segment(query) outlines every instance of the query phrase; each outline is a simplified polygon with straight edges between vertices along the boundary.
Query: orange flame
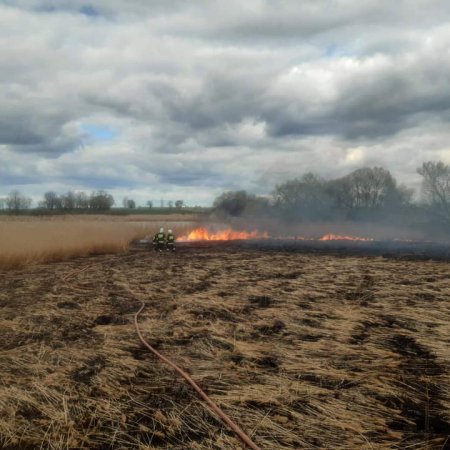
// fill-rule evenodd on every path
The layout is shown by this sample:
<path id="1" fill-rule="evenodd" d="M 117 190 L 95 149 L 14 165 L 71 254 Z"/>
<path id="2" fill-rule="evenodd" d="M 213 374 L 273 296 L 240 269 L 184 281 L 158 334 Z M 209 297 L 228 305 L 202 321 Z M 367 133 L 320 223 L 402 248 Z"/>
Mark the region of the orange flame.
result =
<path id="1" fill-rule="evenodd" d="M 366 238 L 349 236 L 332 234 L 328 234 L 323 236 L 318 240 L 325 241 L 345 240 L 348 241 L 373 241 L 373 239 L 371 238 Z"/>
<path id="2" fill-rule="evenodd" d="M 183 241 L 222 241 L 237 240 L 260 239 L 266 239 L 271 238 L 267 232 L 253 231 L 249 232 L 245 231 L 236 231 L 229 228 L 221 231 L 213 232 L 204 227 L 200 227 L 183 236 L 178 240 Z M 373 241 L 373 238 L 368 238 L 340 235 L 329 233 L 317 239 L 321 241 Z M 276 237 L 276 239 L 283 240 L 317 240 L 313 238 L 307 238 L 299 236 L 295 237 L 290 236 L 288 237 Z"/>
<path id="3" fill-rule="evenodd" d="M 216 232 L 211 232 L 206 228 L 202 227 L 194 230 L 187 234 L 188 235 L 180 237 L 180 241 L 222 241 L 235 240 L 258 239 L 267 239 L 269 236 L 267 232 L 252 231 L 252 232 L 239 231 L 235 231 L 231 229 L 227 229 L 222 231 Z"/>

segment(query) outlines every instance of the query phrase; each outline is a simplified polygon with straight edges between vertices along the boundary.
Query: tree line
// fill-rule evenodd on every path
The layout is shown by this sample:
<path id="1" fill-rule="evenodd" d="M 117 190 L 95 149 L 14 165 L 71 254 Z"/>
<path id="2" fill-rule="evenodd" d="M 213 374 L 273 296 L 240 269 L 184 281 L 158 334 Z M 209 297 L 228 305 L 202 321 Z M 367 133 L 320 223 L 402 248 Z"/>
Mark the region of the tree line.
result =
<path id="1" fill-rule="evenodd" d="M 288 180 L 276 186 L 269 196 L 257 196 L 243 190 L 226 192 L 215 199 L 214 206 L 215 214 L 221 218 L 232 217 L 277 217 L 287 221 L 322 221 L 345 220 L 349 221 L 378 220 L 402 221 L 407 216 L 417 221 L 432 220 L 445 226 L 450 225 L 450 167 L 442 162 L 428 161 L 416 170 L 422 177 L 422 201 L 413 202 L 413 190 L 397 182 L 388 169 L 380 167 L 366 167 L 356 170 L 341 178 L 327 180 L 312 173 L 307 173 L 302 176 Z"/>
<path id="2" fill-rule="evenodd" d="M 65 210 L 69 211 L 90 209 L 100 211 L 107 211 L 116 203 L 112 195 L 103 190 L 102 190 L 92 192 L 89 196 L 84 192 L 74 192 L 70 191 L 63 195 L 59 195 L 53 191 L 49 191 L 44 194 L 44 198 L 38 205 L 39 208 L 50 210 Z"/>
<path id="3" fill-rule="evenodd" d="M 74 192 L 70 191 L 63 195 L 59 195 L 53 191 L 49 191 L 44 194 L 43 200 L 38 203 L 38 209 L 46 210 L 51 212 L 60 211 L 81 211 L 85 210 L 106 211 L 110 209 L 114 204 L 114 198 L 105 191 L 100 190 L 93 192 L 89 195 L 84 192 Z M 32 203 L 32 199 L 23 195 L 19 190 L 13 190 L 2 202 L 1 207 L 7 209 L 13 213 L 18 213 L 31 207 Z"/>
<path id="4" fill-rule="evenodd" d="M 78 192 L 70 191 L 64 194 L 59 194 L 54 191 L 49 191 L 45 193 L 42 200 L 38 202 L 37 210 L 48 212 L 81 212 L 85 211 L 100 212 L 108 211 L 116 204 L 113 196 L 104 190 L 99 190 L 93 192 L 89 195 L 82 191 Z M 19 190 L 12 190 L 6 198 L 0 198 L 0 209 L 6 209 L 14 215 L 32 208 L 32 199 L 24 195 Z M 135 200 L 128 197 L 123 197 L 122 204 L 122 208 L 132 210 L 137 208 Z M 185 203 L 183 200 L 167 201 L 167 208 L 175 208 L 179 210 L 185 207 Z M 153 201 L 147 201 L 146 205 L 147 210 L 153 208 Z M 164 208 L 164 202 L 161 200 L 161 207 Z"/>
<path id="5" fill-rule="evenodd" d="M 225 192 L 215 199 L 212 210 L 216 216 L 222 219 L 237 217 L 276 217 L 288 222 L 345 220 L 352 221 L 370 220 L 375 221 L 386 220 L 400 223 L 406 219 L 411 222 L 431 222 L 446 227 L 450 226 L 450 166 L 440 161 L 428 161 L 416 170 L 422 177 L 422 202 L 413 202 L 413 190 L 397 182 L 388 169 L 380 167 L 365 167 L 354 171 L 344 177 L 328 180 L 310 172 L 276 185 L 269 196 L 258 196 L 243 190 Z M 97 212 L 108 211 L 115 203 L 113 196 L 104 190 L 97 190 L 88 195 L 84 192 L 70 192 L 60 195 L 53 191 L 46 192 L 38 205 L 38 209 L 49 212 L 77 212 L 88 211 Z M 6 209 L 14 214 L 30 208 L 32 203 L 31 199 L 14 190 L 5 198 L 0 200 L 0 209 Z M 136 209 L 135 201 L 125 196 L 122 203 L 123 209 Z M 168 202 L 168 208 L 182 209 L 186 206 L 182 200 Z M 153 208 L 153 202 L 147 201 L 147 208 Z M 161 199 L 161 207 L 165 206 Z"/>

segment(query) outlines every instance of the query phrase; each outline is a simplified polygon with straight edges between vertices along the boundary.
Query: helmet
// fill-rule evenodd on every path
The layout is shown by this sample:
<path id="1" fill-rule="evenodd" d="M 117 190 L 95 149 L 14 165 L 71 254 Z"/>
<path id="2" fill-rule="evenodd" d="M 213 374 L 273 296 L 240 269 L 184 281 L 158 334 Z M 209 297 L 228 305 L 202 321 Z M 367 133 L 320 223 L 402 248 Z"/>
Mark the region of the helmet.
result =
<path id="1" fill-rule="evenodd" d="M 172 230 L 170 228 L 168 231 L 169 234 L 172 234 Z"/>
<path id="2" fill-rule="evenodd" d="M 162 226 L 160 229 L 160 233 L 163 233 L 164 232 L 164 228 Z"/>

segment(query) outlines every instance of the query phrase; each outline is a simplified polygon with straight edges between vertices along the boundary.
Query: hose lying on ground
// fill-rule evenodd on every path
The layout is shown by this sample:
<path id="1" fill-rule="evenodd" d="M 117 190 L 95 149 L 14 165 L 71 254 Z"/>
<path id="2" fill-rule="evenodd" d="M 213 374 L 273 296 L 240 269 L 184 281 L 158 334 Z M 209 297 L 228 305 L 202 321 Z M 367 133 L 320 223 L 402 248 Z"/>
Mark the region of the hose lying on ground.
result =
<path id="1" fill-rule="evenodd" d="M 231 429 L 247 446 L 253 450 L 261 450 L 241 428 L 217 405 L 213 401 L 198 385 L 189 375 L 170 360 L 161 354 L 148 343 L 143 336 L 138 323 L 138 318 L 145 307 L 145 303 L 129 288 L 125 287 L 132 296 L 141 302 L 141 306 L 134 316 L 134 322 L 137 333 L 142 344 L 156 356 L 168 365 L 186 380 L 195 390 L 199 395 L 209 406 Z M 67 283 L 70 278 L 86 271 L 97 265 L 95 264 L 84 267 L 80 269 L 74 269 L 65 274 L 62 278 L 63 281 Z"/>
<path id="2" fill-rule="evenodd" d="M 148 343 L 143 336 L 138 324 L 138 317 L 145 307 L 145 303 L 139 299 L 142 304 L 141 308 L 135 313 L 134 318 L 135 327 L 141 342 L 148 349 L 155 355 L 168 365 L 186 380 L 195 390 L 199 395 L 209 406 L 234 432 L 247 446 L 253 450 L 261 450 L 241 428 L 227 415 L 221 409 L 198 385 L 189 375 L 170 360 L 161 354 Z"/>

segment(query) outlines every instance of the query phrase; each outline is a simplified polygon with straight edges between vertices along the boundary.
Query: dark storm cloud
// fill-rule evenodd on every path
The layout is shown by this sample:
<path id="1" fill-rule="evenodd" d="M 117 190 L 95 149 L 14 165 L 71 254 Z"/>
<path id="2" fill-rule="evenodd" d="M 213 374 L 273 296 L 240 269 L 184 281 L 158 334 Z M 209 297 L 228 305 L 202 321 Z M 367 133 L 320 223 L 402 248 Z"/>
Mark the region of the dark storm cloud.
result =
<path id="1" fill-rule="evenodd" d="M 0 6 L 0 160 L 11 185 L 34 181 L 36 176 L 85 186 L 147 187 L 160 192 L 178 186 L 195 198 L 207 198 L 205 191 L 236 186 L 260 189 L 262 175 L 276 166 L 276 173 L 315 170 L 331 177 L 365 164 L 387 165 L 402 181 L 417 183 L 415 168 L 424 159 L 450 159 L 447 148 L 450 101 L 450 33 L 446 25 L 450 16 L 450 4 L 428 0 L 389 1 L 313 0 L 305 2 L 273 0 L 224 1 L 90 0 L 2 0 Z M 96 139 L 85 130 L 114 129 L 110 137 Z"/>

